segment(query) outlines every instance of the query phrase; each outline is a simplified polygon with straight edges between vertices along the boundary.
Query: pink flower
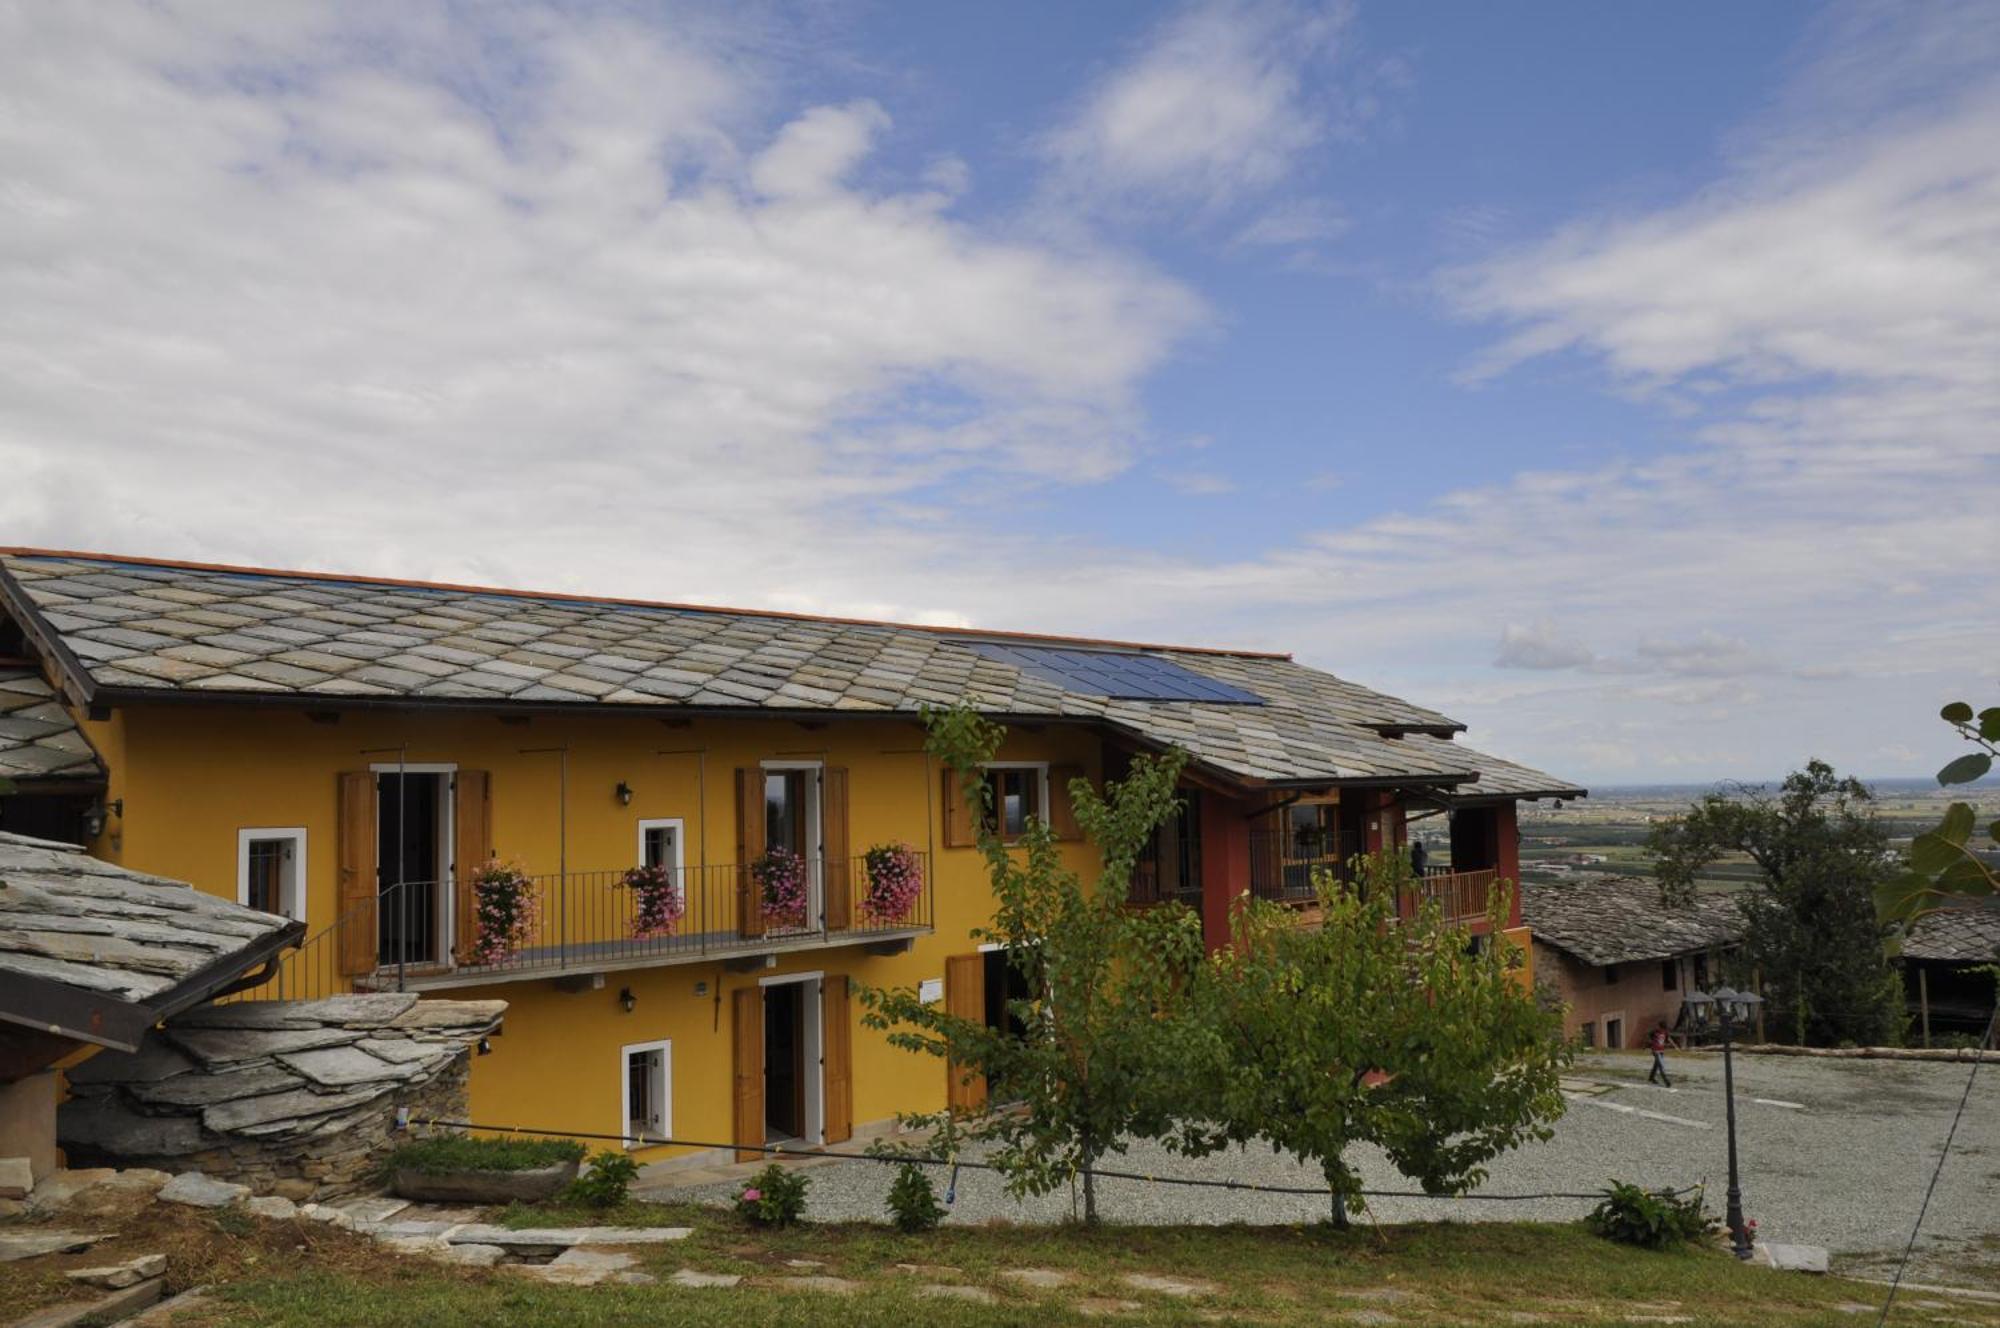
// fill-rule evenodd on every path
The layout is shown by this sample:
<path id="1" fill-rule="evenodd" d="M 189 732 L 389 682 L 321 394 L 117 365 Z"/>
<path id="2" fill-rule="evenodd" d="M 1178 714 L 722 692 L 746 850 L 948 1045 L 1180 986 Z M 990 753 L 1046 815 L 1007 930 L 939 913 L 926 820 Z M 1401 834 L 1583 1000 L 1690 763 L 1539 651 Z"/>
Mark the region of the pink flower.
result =
<path id="1" fill-rule="evenodd" d="M 742 1197 L 742 1202 L 756 1202 L 760 1200 L 762 1196 L 760 1191 L 754 1188 L 744 1190 Z"/>

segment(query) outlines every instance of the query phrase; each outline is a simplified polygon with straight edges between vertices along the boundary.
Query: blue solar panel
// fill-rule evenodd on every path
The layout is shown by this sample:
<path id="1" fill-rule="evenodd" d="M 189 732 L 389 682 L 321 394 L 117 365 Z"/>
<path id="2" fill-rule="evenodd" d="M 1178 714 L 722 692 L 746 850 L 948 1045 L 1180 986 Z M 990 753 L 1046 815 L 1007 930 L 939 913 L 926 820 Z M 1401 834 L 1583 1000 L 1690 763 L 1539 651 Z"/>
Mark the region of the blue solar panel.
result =
<path id="1" fill-rule="evenodd" d="M 978 642 L 971 647 L 988 659 L 1017 666 L 1025 672 L 1074 692 L 1122 700 L 1171 701 L 1258 705 L 1265 703 L 1257 694 L 1211 678 L 1160 657 L 1132 652 Z"/>

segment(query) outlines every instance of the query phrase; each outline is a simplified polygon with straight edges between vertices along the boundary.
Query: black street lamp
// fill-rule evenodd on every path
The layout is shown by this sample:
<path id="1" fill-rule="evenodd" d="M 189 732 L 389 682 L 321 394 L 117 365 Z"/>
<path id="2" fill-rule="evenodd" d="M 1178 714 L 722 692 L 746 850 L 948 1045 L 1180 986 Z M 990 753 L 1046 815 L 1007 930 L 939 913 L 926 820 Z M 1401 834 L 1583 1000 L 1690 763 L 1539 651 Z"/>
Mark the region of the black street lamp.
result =
<path id="1" fill-rule="evenodd" d="M 1733 1031 L 1737 1021 L 1748 1022 L 1763 999 L 1754 992 L 1741 992 L 1724 987 L 1710 993 L 1690 990 L 1685 999 L 1697 1024 L 1706 1024 L 1711 1005 L 1719 1018 L 1724 1054 L 1728 1163 L 1726 1226 L 1731 1234 L 1733 1251 L 1741 1261 L 1752 1258 L 1752 1237 L 1743 1213 L 1739 1175 L 1733 1081 Z"/>

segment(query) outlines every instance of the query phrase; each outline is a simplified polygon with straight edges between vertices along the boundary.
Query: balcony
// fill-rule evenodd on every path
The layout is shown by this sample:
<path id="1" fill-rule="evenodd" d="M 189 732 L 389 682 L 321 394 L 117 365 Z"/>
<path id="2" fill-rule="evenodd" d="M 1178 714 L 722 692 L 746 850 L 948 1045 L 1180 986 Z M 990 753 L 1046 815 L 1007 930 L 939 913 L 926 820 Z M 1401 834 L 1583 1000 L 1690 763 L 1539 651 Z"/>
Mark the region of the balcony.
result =
<path id="1" fill-rule="evenodd" d="M 1305 908 L 1315 903 L 1314 879 L 1323 870 L 1344 881 L 1352 877 L 1351 859 L 1363 850 L 1343 845 L 1330 835 L 1299 836 L 1274 831 L 1251 836 L 1250 890 L 1255 898 Z M 1497 874 L 1493 869 L 1457 871 L 1432 870 L 1413 880 L 1396 901 L 1399 918 L 1410 919 L 1425 901 L 1437 902 L 1447 923 L 1471 923 L 1484 919 Z"/>
<path id="2" fill-rule="evenodd" d="M 462 917 L 471 901 L 432 881 L 392 886 L 313 936 L 285 960 L 270 982 L 245 995 L 259 999 L 310 999 L 351 990 L 438 990 L 702 962 L 741 960 L 746 968 L 768 955 L 855 946 L 892 954 L 935 929 L 934 886 L 928 854 L 917 853 L 922 882 L 915 899 L 893 916 L 873 895 L 863 859 L 808 861 L 808 898 L 804 909 L 789 914 L 767 906 L 747 869 L 732 865 L 675 869 L 670 875 L 679 915 L 667 930 L 645 928 L 639 893 L 625 885 L 624 869 L 530 876 L 527 896 L 534 921 L 523 943 L 481 962 L 478 922 Z"/>

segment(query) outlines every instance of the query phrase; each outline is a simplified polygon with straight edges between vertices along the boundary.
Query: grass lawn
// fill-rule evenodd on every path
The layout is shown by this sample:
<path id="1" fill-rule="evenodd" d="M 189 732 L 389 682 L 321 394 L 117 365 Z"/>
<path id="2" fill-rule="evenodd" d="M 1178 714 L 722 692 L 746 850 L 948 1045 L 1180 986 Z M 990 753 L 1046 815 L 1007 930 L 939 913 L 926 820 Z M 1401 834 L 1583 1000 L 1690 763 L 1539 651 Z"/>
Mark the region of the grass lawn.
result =
<path id="1" fill-rule="evenodd" d="M 1035 1325 L 1091 1322 L 1429 1325 L 1494 1323 L 1758 1325 L 1873 1324 L 1873 1316 L 1838 1306 L 1879 1305 L 1883 1287 L 1744 1267 L 1720 1251 L 1650 1253 L 1611 1245 L 1570 1224 L 1424 1224 L 1335 1232 L 1327 1228 L 980 1227 L 903 1237 L 885 1226 L 840 1223 L 759 1232 L 714 1209 L 636 1205 L 586 1219 L 692 1226 L 690 1240 L 636 1251 L 644 1268 L 663 1279 L 683 1268 L 744 1276 L 734 1289 L 688 1289 L 671 1285 L 571 1287 L 550 1285 L 509 1270 L 463 1270 L 391 1253 L 365 1238 L 306 1222 L 265 1222 L 234 1214 L 147 1211 L 108 1250 L 68 1258 L 73 1264 L 164 1249 L 175 1288 L 206 1284 L 214 1298 L 172 1322 L 184 1328 L 206 1325 L 423 1325 L 427 1328 L 491 1328 L 630 1324 Z M 1905 1294 L 1893 1322 L 2000 1325 L 2000 1305 Z M 0 1265 L 0 1296 L 12 1311 L 51 1299 L 61 1274 Z M 1202 1294 L 1183 1299 L 1127 1284 L 1130 1273 L 1209 1283 Z M 562 1225 L 586 1217 L 572 1210 L 515 1208 L 501 1218 L 511 1225 Z M 1038 1290 L 1002 1276 L 1008 1269 L 1051 1269 L 1070 1276 L 1061 1287 Z M 925 1294 L 936 1286 L 982 1288 L 991 1304 Z M 804 1277 L 841 1278 L 861 1285 L 847 1293 L 802 1289 Z"/>

